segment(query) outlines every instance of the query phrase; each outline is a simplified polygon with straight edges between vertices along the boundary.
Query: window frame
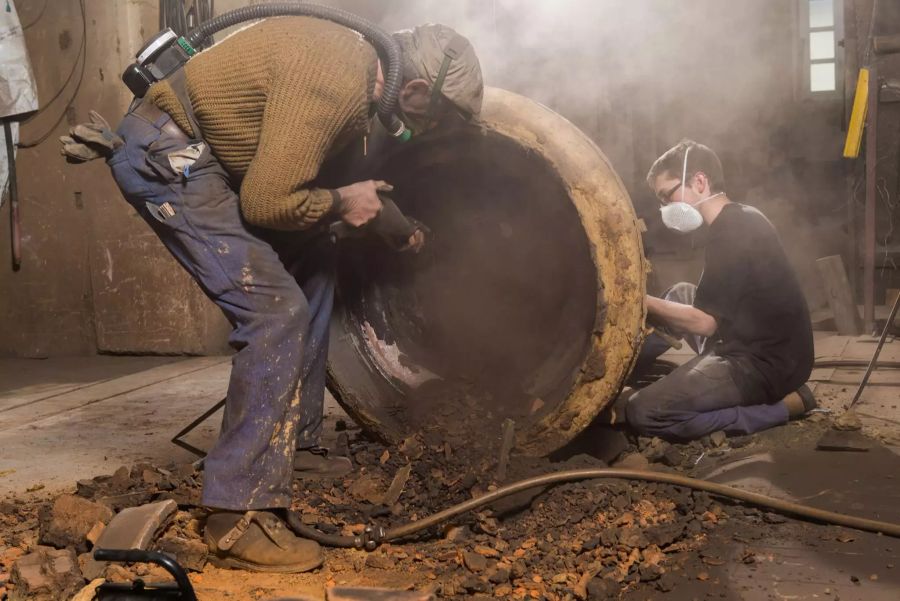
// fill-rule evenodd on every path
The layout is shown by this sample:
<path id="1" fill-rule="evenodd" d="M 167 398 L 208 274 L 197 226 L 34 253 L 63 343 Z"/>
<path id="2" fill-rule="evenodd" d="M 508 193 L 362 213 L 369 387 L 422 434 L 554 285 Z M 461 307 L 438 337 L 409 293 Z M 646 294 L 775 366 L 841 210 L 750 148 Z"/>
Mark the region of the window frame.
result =
<path id="1" fill-rule="evenodd" d="M 844 91 L 844 11 L 843 0 L 833 0 L 834 21 L 832 27 L 810 27 L 810 5 L 813 0 L 796 0 L 796 26 L 800 47 L 798 67 L 795 71 L 797 75 L 796 91 L 799 98 L 816 101 L 832 101 L 842 99 Z M 810 43 L 812 33 L 834 31 L 835 50 L 833 59 L 811 59 Z M 811 90 L 811 70 L 813 65 L 834 63 L 835 73 L 835 86 L 834 90 L 815 91 Z"/>

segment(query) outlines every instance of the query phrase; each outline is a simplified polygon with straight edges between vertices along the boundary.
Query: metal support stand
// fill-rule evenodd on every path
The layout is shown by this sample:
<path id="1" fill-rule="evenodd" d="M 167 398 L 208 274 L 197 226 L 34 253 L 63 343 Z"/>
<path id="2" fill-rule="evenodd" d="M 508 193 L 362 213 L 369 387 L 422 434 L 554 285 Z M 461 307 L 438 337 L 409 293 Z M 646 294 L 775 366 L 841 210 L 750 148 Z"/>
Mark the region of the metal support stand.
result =
<path id="1" fill-rule="evenodd" d="M 196 455 L 202 459 L 206 457 L 206 452 L 180 439 L 192 431 L 216 412 L 224 406 L 226 402 L 226 397 L 216 403 L 200 416 L 193 421 L 175 435 L 171 440 L 172 443 Z"/>
<path id="2" fill-rule="evenodd" d="M 863 378 L 850 404 L 851 409 L 857 403 L 869 379 L 877 364 L 878 357 L 885 342 L 889 330 L 892 326 L 900 305 L 900 295 L 898 295 L 894 302 L 892 309 L 882 331 L 880 338 Z"/>

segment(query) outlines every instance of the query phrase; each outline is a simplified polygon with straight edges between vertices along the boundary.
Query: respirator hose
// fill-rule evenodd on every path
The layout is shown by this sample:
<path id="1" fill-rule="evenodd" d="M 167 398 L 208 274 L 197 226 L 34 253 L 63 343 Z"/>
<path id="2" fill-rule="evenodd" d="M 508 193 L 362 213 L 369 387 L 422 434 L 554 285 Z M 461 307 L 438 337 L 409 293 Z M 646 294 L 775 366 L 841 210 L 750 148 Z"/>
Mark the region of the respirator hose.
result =
<path id="1" fill-rule="evenodd" d="M 373 44 L 382 60 L 384 67 L 384 88 L 376 111 L 380 121 L 392 136 L 399 137 L 405 130 L 405 126 L 396 114 L 398 96 L 402 83 L 401 62 L 402 57 L 400 48 L 393 37 L 368 20 L 344 10 L 310 3 L 294 2 L 263 4 L 239 8 L 215 17 L 199 26 L 186 37 L 186 41 L 194 48 L 202 47 L 212 35 L 224 29 L 244 22 L 278 16 L 307 16 L 331 21 L 359 32 Z"/>
<path id="2" fill-rule="evenodd" d="M 868 519 L 820 509 L 696 478 L 661 472 L 615 468 L 589 469 L 560 471 L 519 481 L 499 488 L 494 491 L 466 501 L 414 522 L 392 528 L 383 533 L 376 542 L 388 542 L 407 537 L 422 530 L 433 527 L 465 513 L 494 502 L 504 497 L 534 488 L 569 482 L 603 478 L 633 480 L 662 483 L 689 488 L 740 501 L 809 520 L 878 533 L 900 538 L 900 524 Z M 289 512 L 288 524 L 297 534 L 329 546 L 361 548 L 360 537 L 327 535 L 303 524 L 295 512 Z M 370 545 L 366 548 L 372 549 L 376 545 Z"/>

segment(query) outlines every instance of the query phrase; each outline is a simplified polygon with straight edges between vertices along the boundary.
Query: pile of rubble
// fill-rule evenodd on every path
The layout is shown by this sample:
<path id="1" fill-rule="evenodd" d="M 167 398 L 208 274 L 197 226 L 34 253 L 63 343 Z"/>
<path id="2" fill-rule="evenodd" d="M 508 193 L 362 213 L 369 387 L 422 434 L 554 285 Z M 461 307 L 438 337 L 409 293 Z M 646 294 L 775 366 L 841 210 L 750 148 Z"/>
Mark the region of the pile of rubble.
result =
<path id="1" fill-rule="evenodd" d="M 559 599 L 611 599 L 629 590 L 669 591 L 683 578 L 686 559 L 698 559 L 706 532 L 728 518 L 725 509 L 706 495 L 666 485 L 612 481 L 591 481 L 534 489 L 501 500 L 484 509 L 423 533 L 417 540 L 404 545 L 386 545 L 366 558 L 366 567 L 424 572 L 434 589 L 443 597 L 465 599 L 479 597 Z M 547 459 L 512 457 L 505 478 L 497 478 L 502 456 L 469 446 L 457 446 L 435 427 L 408 438 L 394 450 L 357 436 L 346 448 L 359 470 L 346 480 L 302 484 L 294 507 L 304 515 L 304 521 L 330 533 L 357 534 L 372 520 L 386 528 L 418 520 L 441 509 L 497 489 L 502 484 L 558 470 L 603 467 L 606 463 L 590 455 L 577 455 L 553 464 Z M 641 439 L 625 446 L 620 463 L 632 467 L 649 467 L 668 470 L 681 469 L 702 453 L 718 451 L 719 436 L 693 445 L 671 445 L 658 439 Z M 499 434 L 491 445 L 494 452 L 503 445 Z"/>
<path id="2" fill-rule="evenodd" d="M 327 581 L 341 581 L 341 574 L 387 571 L 421 574 L 421 586 L 445 598 L 578 599 L 616 598 L 624 594 L 669 591 L 685 578 L 694 579 L 709 570 L 701 555 L 707 533 L 729 519 L 727 510 L 704 494 L 665 485 L 612 481 L 589 481 L 526 491 L 398 543 L 386 544 L 374 552 L 331 550 L 324 570 Z M 102 578 L 112 581 L 169 580 L 165 572 L 149 565 L 125 566 L 94 561 L 92 548 L 143 548 L 171 553 L 189 571 L 204 571 L 207 550 L 201 539 L 203 512 L 198 503 L 202 476 L 189 465 L 163 468 L 142 464 L 78 483 L 75 492 L 41 503 L 5 501 L 0 508 L 0 575 L 0 600 L 5 589 L 9 601 L 69 598 L 87 583 Z M 505 483 L 556 470 L 605 466 L 604 462 L 590 455 L 576 455 L 561 462 L 504 455 L 501 432 L 477 445 L 428 427 L 391 449 L 359 433 L 341 432 L 337 451 L 351 457 L 357 469 L 343 479 L 298 482 L 295 507 L 305 522 L 331 534 L 357 534 L 372 522 L 387 527 L 419 520 L 443 508 L 493 490 Z M 618 453 L 621 465 L 668 470 L 687 470 L 701 454 L 716 452 L 725 441 L 717 436 L 692 445 L 671 445 L 655 438 L 623 442 Z"/>
<path id="3" fill-rule="evenodd" d="M 163 581 L 171 579 L 164 570 L 142 565 L 130 569 L 93 560 L 91 550 L 96 547 L 119 549 L 150 549 L 171 553 L 188 569 L 202 570 L 206 562 L 206 547 L 199 539 L 201 513 L 195 509 L 199 499 L 199 483 L 190 464 L 173 471 L 142 464 L 130 468 L 122 467 L 112 475 L 77 482 L 75 494 L 63 494 L 47 502 L 30 503 L 17 500 L 0 502 L 0 572 L 6 572 L 6 581 L 0 580 L 0 598 L 6 593 L 9 601 L 69 599 L 88 582 L 103 578 L 115 582 L 127 582 L 136 577 L 148 577 Z"/>

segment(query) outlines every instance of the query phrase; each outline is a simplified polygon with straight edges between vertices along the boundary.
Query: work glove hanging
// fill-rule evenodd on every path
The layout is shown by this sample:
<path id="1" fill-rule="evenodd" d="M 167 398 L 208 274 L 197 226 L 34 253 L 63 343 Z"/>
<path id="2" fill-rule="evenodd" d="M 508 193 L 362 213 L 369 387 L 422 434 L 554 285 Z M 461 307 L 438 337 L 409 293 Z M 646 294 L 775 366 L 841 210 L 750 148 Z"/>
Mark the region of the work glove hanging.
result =
<path id="1" fill-rule="evenodd" d="M 68 162 L 77 163 L 82 163 L 101 158 L 108 158 L 118 148 L 124 144 L 123 139 L 112 131 L 107 121 L 93 109 L 90 113 L 91 122 L 79 124 L 70 129 L 69 135 L 59 137 L 62 146 L 61 154 L 65 155 Z"/>

